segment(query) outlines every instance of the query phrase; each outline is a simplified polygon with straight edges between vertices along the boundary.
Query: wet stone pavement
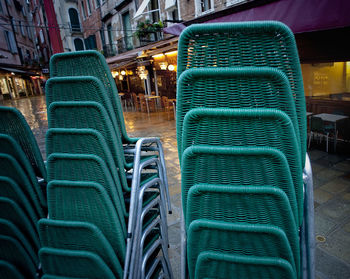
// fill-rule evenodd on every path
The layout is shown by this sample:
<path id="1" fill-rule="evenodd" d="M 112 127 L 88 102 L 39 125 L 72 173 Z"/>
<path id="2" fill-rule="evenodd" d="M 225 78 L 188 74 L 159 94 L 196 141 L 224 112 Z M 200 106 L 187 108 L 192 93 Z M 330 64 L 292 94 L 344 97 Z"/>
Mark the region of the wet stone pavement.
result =
<path id="1" fill-rule="evenodd" d="M 316 278 L 322 279 L 341 278 L 350 278 L 350 155 L 340 151 L 337 155 L 323 151 L 324 149 L 317 147 L 309 151 L 312 166 L 314 183 L 315 217 L 316 259 Z M 174 214 L 168 216 L 170 251 L 169 249 L 174 278 L 180 278 L 180 232 L 181 198 L 180 171 L 177 151 L 176 132 L 176 127 L 174 119 L 168 120 L 167 114 L 160 112 L 150 114 L 128 111 L 124 113 L 126 127 L 130 136 L 139 137 L 155 136 L 161 138 L 165 155 L 171 200 Z M 46 158 L 45 147 L 45 136 L 47 129 L 47 119 L 45 97 L 41 96 L 4 102 L 3 105 L 17 107 L 23 114 L 31 127 L 36 138 L 44 158 Z"/>

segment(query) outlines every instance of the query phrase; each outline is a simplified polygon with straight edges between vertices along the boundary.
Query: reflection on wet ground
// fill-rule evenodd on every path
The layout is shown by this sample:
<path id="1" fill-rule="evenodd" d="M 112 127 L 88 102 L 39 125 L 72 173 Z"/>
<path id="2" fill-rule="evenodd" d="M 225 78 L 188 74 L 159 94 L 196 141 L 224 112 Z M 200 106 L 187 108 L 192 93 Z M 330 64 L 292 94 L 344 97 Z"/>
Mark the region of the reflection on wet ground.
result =
<path id="1" fill-rule="evenodd" d="M 312 148 L 309 153 L 311 159 L 314 179 L 315 214 L 315 235 L 317 244 L 316 253 L 316 278 L 324 279 L 333 278 L 350 278 L 350 163 L 349 156 L 329 153 Z M 167 113 L 159 112 L 149 114 L 129 111 L 124 113 L 126 127 L 130 136 L 139 137 L 157 136 L 162 139 L 166 161 L 168 178 L 173 209 L 173 214 L 168 217 L 170 249 L 171 262 L 175 278 L 180 278 L 180 230 L 181 202 L 180 171 L 177 150 L 176 127 L 174 119 L 168 120 Z M 12 101 L 8 101 L 3 105 L 16 107 L 23 113 L 35 135 L 44 158 L 46 157 L 45 150 L 45 134 L 47 130 L 47 119 L 45 97 L 41 96 Z"/>

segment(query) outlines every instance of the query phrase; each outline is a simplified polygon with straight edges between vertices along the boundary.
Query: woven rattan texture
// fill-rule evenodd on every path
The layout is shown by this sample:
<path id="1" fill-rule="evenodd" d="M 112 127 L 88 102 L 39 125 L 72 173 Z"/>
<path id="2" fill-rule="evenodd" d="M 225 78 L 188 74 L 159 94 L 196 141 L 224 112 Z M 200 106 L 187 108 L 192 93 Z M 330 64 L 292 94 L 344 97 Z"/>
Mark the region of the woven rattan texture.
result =
<path id="1" fill-rule="evenodd" d="M 48 203 L 50 215 L 50 218 L 58 220 L 77 221 L 88 222 L 93 224 L 100 229 L 113 248 L 121 264 L 124 264 L 126 244 L 126 237 L 124 236 L 123 229 L 114 207 L 105 189 L 99 184 L 92 182 L 60 181 L 51 181 L 48 186 Z"/>
<path id="2" fill-rule="evenodd" d="M 221 252 L 243 255 L 278 257 L 290 262 L 295 270 L 295 261 L 287 238 L 284 232 L 277 227 L 269 225 L 229 223 L 220 221 L 206 220 L 200 219 L 192 222 L 189 227 L 187 240 L 188 260 L 189 271 L 191 275 L 190 278 L 194 278 L 195 265 L 199 254 L 206 251 Z"/>
<path id="3" fill-rule="evenodd" d="M 121 136 L 118 126 L 115 113 L 113 107 L 109 98 L 101 81 L 94 77 L 90 76 L 83 77 L 63 77 L 51 78 L 47 81 L 46 85 L 46 98 L 47 108 L 52 102 L 63 101 L 74 101 L 78 102 L 83 101 L 93 101 L 101 104 L 105 109 L 113 125 L 114 130 L 116 134 Z"/>
<path id="4" fill-rule="evenodd" d="M 192 186 L 188 195 L 187 208 L 187 212 L 185 220 L 186 228 L 188 228 L 190 223 L 194 220 L 202 219 L 215 220 L 236 223 L 234 222 L 243 223 L 272 225 L 277 226 L 285 232 L 292 249 L 298 272 L 299 270 L 300 255 L 298 231 L 293 217 L 288 199 L 284 192 L 279 189 L 267 186 L 261 186 L 257 187 L 251 186 L 246 187 L 238 186 L 212 185 L 203 184 Z"/>
<path id="5" fill-rule="evenodd" d="M 20 272 L 13 264 L 8 262 L 4 260 L 0 260 L 0 268 L 1 272 L 0 277 L 2 279 L 12 278 L 13 279 L 25 279 L 25 278 Z"/>
<path id="6" fill-rule="evenodd" d="M 205 278 L 218 278 L 225 279 L 229 273 L 231 278 L 251 278 L 272 279 L 281 279 L 279 278 L 292 279 L 297 278 L 289 262 L 285 260 L 277 258 L 265 257 L 247 256 L 235 255 L 217 252 L 204 252 L 199 255 L 196 267 L 196 279 Z"/>
<path id="7" fill-rule="evenodd" d="M 17 203 L 8 198 L 0 197 L 0 218 L 5 219 L 9 221 L 15 225 L 27 238 L 33 248 L 37 250 L 40 247 L 38 234 L 36 224 L 34 224 L 32 220 L 28 219 L 23 210 L 19 207 Z"/>
<path id="8" fill-rule="evenodd" d="M 113 126 L 109 118 L 105 109 L 99 103 L 93 102 L 54 102 L 49 106 L 48 113 L 48 128 L 87 128 L 94 129 L 102 134 L 112 154 L 116 164 L 119 168 L 120 176 L 122 176 L 124 171 L 124 165 L 126 164 L 121 140 L 115 134 L 113 130 Z"/>
<path id="9" fill-rule="evenodd" d="M 47 165 L 48 163 L 48 181 L 57 180 L 82 181 L 95 182 L 102 186 L 106 191 L 119 217 L 124 233 L 126 233 L 126 228 L 124 218 L 126 215 L 126 210 L 122 190 L 120 184 L 115 184 L 105 163 L 101 158 L 94 155 L 80 154 L 61 154 L 53 153 L 48 158 Z"/>
<path id="10" fill-rule="evenodd" d="M 15 181 L 7 177 L 1 176 L 0 177 L 0 197 L 5 197 L 10 199 L 17 203 L 21 209 L 25 212 L 26 216 L 36 224 L 39 219 L 40 218 L 45 216 L 38 216 L 30 202 L 30 200 L 26 196 L 22 190 Z"/>
<path id="11" fill-rule="evenodd" d="M 299 150 L 292 123 L 287 115 L 279 110 L 269 109 L 213 109 L 209 108 L 201 109 L 197 108 L 188 112 L 184 121 L 183 136 L 183 151 L 187 146 L 205 144 L 219 146 L 267 146 L 275 148 L 279 150 L 286 156 L 290 169 L 296 193 L 296 197 L 298 205 L 299 213 L 303 212 L 303 192 L 302 169 Z"/>
<path id="12" fill-rule="evenodd" d="M 38 249 L 37 249 L 31 245 L 26 236 L 18 229 L 16 225 L 14 225 L 11 221 L 4 219 L 0 218 L 0 229 L 1 235 L 3 235 L 15 238 L 22 246 L 26 251 L 34 263 L 37 265 L 39 264 L 39 261 L 37 253 L 38 253 Z"/>
<path id="13" fill-rule="evenodd" d="M 4 176 L 9 178 L 16 182 L 21 188 L 35 209 L 37 214 L 42 217 L 44 216 L 44 211 L 42 206 L 47 206 L 47 202 L 36 180 L 33 184 L 28 178 L 26 174 L 23 169 L 16 160 L 16 159 L 11 156 L 7 154 L 0 153 L 0 176 Z"/>
<path id="14" fill-rule="evenodd" d="M 184 72 L 178 80 L 177 95 L 177 132 L 178 146 L 181 147 L 182 137 L 183 120 L 187 112 L 192 109 L 201 107 L 216 108 L 273 108 L 282 110 L 289 116 L 292 122 L 300 145 L 299 126 L 293 97 L 288 80 L 284 73 L 278 69 L 267 67 L 244 67 L 242 68 L 217 68 L 190 69 Z M 179 151 L 180 158 L 183 151 Z M 307 141 L 301 140 L 302 144 Z"/>
<path id="15" fill-rule="evenodd" d="M 95 51 L 78 51 L 80 52 L 55 54 L 50 61 L 50 71 L 51 77 L 83 76 L 93 76 L 99 79 L 104 86 L 115 113 L 119 128 L 123 138 L 123 142 L 129 143 L 138 141 L 136 138 L 129 138 L 126 132 L 122 109 L 116 85 L 105 59 L 99 52 Z"/>
<path id="16" fill-rule="evenodd" d="M 184 30 L 181 35 L 179 40 L 178 57 L 178 77 L 186 70 L 192 68 L 215 67 L 243 67 L 247 66 L 266 67 L 274 67 L 279 69 L 285 73 L 288 78 L 294 97 L 298 113 L 298 120 L 303 141 L 302 146 L 304 155 L 302 159 L 303 167 L 304 163 L 306 150 L 306 108 L 300 64 L 296 45 L 293 33 L 287 26 L 279 22 L 265 21 L 267 22 L 247 22 L 192 25 Z"/>
<path id="17" fill-rule="evenodd" d="M 201 146 L 197 145 L 188 147 L 183 155 L 182 176 L 182 200 L 187 202 L 187 193 L 191 186 L 202 183 L 214 184 L 237 185 L 249 186 L 250 185 L 270 185 L 282 189 L 287 195 L 291 205 L 295 219 L 299 224 L 299 217 L 298 206 L 296 199 L 295 190 L 287 161 L 283 153 L 274 148 L 264 147 L 224 147 L 203 145 Z M 184 212 L 186 212 L 186 202 L 183 203 Z"/>
<path id="18" fill-rule="evenodd" d="M 94 253 L 85 251 L 78 251 L 62 249 L 48 248 L 42 248 L 39 252 L 39 256 L 41 260 L 42 266 L 44 273 L 54 275 L 75 277 L 84 278 L 98 279 L 102 278 L 111 279 L 115 279 L 115 278 L 112 272 L 99 256 Z"/>
<path id="19" fill-rule="evenodd" d="M 46 169 L 38 146 L 32 131 L 31 130 L 23 115 L 16 108 L 8 107 L 0 107 L 0 134 L 6 134 L 14 138 L 19 144 L 26 155 L 32 166 L 37 176 L 46 179 Z"/>
<path id="20" fill-rule="evenodd" d="M 41 219 L 38 225 L 39 227 L 39 234 L 42 247 L 48 247 L 62 249 L 87 251 L 92 252 L 101 257 L 101 258 L 110 268 L 117 278 L 122 278 L 123 274 L 123 271 L 118 259 L 115 254 L 110 244 L 101 231 L 95 225 L 86 222 L 68 221 L 45 219 Z"/>
<path id="21" fill-rule="evenodd" d="M 47 156 L 53 153 L 87 154 L 92 154 L 98 156 L 106 163 L 116 185 L 119 179 L 124 191 L 130 191 L 130 187 L 128 186 L 126 176 L 124 171 L 118 172 L 119 169 L 116 165 L 112 155 L 104 138 L 101 133 L 93 129 L 58 128 L 50 128 L 46 135 L 46 148 Z"/>
<path id="22" fill-rule="evenodd" d="M 0 260 L 8 261 L 10 263 L 14 265 L 16 269 L 21 271 L 25 278 L 36 278 L 36 268 L 35 264 L 20 243 L 20 242 L 13 237 L 8 236 L 0 235 Z"/>

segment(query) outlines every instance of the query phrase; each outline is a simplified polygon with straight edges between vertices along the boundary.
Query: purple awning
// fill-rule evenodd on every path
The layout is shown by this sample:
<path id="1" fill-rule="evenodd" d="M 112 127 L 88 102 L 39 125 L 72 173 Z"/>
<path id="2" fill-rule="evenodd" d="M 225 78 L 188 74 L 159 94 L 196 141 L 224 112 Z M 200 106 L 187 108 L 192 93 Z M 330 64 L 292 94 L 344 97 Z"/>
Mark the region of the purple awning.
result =
<path id="1" fill-rule="evenodd" d="M 276 20 L 284 23 L 291 28 L 294 33 L 298 33 L 330 29 L 350 26 L 350 16 L 347 14 L 350 9 L 350 0 L 281 0 L 261 6 L 206 21 L 207 23 L 222 22 L 257 21 L 255 20 Z M 184 24 L 176 24 L 164 29 L 164 32 L 175 35 L 179 35 L 185 27 Z"/>

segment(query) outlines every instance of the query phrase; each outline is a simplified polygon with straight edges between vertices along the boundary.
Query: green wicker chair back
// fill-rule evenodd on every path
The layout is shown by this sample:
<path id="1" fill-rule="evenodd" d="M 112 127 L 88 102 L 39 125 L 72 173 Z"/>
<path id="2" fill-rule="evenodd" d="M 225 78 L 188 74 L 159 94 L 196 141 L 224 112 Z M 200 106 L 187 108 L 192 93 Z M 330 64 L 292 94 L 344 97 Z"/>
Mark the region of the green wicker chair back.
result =
<path id="1" fill-rule="evenodd" d="M 265 257 L 247 256 L 235 255 L 219 252 L 204 252 L 199 255 L 196 267 L 196 273 L 195 278 L 199 279 L 202 278 L 214 278 L 225 279 L 229 273 L 231 278 L 251 278 L 272 279 L 278 279 L 282 278 L 289 279 L 297 279 L 295 272 L 292 268 L 291 264 L 285 260 L 279 258 Z"/>
<path id="2" fill-rule="evenodd" d="M 113 205 L 118 216 L 125 236 L 126 234 L 126 227 L 125 222 L 126 210 L 122 190 L 120 184 L 115 184 L 105 163 L 100 157 L 94 155 L 82 154 L 64 154 L 54 153 L 49 156 L 47 161 L 48 169 L 48 181 L 57 180 L 82 181 L 95 182 L 102 186 L 106 191 Z"/>
<path id="3" fill-rule="evenodd" d="M 302 165 L 304 168 L 306 149 L 307 128 L 306 123 L 306 109 L 301 68 L 294 36 L 291 30 L 283 23 L 271 21 L 261 21 L 259 22 L 247 22 L 192 25 L 184 30 L 179 38 L 178 59 L 178 78 L 186 70 L 192 68 L 215 67 L 244 67 L 248 66 L 267 67 L 274 67 L 279 69 L 285 73 L 288 78 L 295 102 L 300 131 L 302 151 Z"/>
<path id="4" fill-rule="evenodd" d="M 256 186 L 263 185 L 268 185 L 282 189 L 288 197 L 296 221 L 299 225 L 301 218 L 302 212 L 298 213 L 298 205 L 296 200 L 295 191 L 287 160 L 283 153 L 274 148 L 264 147 L 224 147 L 203 145 L 199 146 L 189 146 L 183 154 L 183 164 L 181 169 L 182 189 L 182 200 L 187 201 L 187 195 L 189 190 L 193 185 L 202 183 L 232 185 L 241 185 L 245 186 L 252 185 Z M 186 212 L 186 202 L 183 205 L 184 212 Z"/>
<path id="5" fill-rule="evenodd" d="M 0 126 L 0 134 L 6 134 L 14 138 L 18 142 L 33 168 L 35 172 L 36 176 L 43 178 L 46 182 L 46 169 L 42 157 L 41 153 L 32 131 L 29 126 L 21 112 L 15 108 L 9 107 L 4 107 L 0 106 L 0 117 L 1 121 Z"/>
<path id="6" fill-rule="evenodd" d="M 19 241 L 22 246 L 26 251 L 35 264 L 38 265 L 39 263 L 38 255 L 37 254 L 38 250 L 33 247 L 32 246 L 29 242 L 26 236 L 18 229 L 16 225 L 14 225 L 11 221 L 4 219 L 0 218 L 0 231 L 2 235 L 9 236 L 14 238 Z"/>
<path id="7" fill-rule="evenodd" d="M 115 162 L 119 169 L 120 178 L 121 177 L 125 176 L 124 166 L 127 164 L 125 160 L 123 148 L 120 138 L 117 137 L 113 130 L 113 126 L 108 116 L 106 111 L 101 104 L 94 102 L 54 102 L 49 106 L 48 113 L 48 125 L 49 129 L 54 128 L 63 128 L 94 129 L 101 133 L 106 142 Z"/>
<path id="8" fill-rule="evenodd" d="M 20 164 L 27 175 L 28 177 L 31 181 L 33 185 L 38 183 L 38 180 L 34 171 L 28 159 L 20 146 L 16 141 L 15 139 L 8 135 L 4 134 L 0 134 L 0 153 L 8 154 L 9 155 L 16 159 L 19 164 Z"/>
<path id="9" fill-rule="evenodd" d="M 46 148 L 47 156 L 53 153 L 89 154 L 92 154 L 100 157 L 106 164 L 116 184 L 120 183 L 116 181 L 119 180 L 122 185 L 123 191 L 130 191 L 130 188 L 127 183 L 125 172 L 120 172 L 118 173 L 116 164 L 105 140 L 101 133 L 95 130 L 91 129 L 60 128 L 50 128 L 46 135 Z M 122 174 L 122 177 L 118 176 Z"/>
<path id="10" fill-rule="evenodd" d="M 126 238 L 114 207 L 105 189 L 99 184 L 92 182 L 64 181 L 51 181 L 48 185 L 48 203 L 50 215 L 50 218 L 58 220 L 75 221 L 89 222 L 99 228 L 112 246 L 122 266 L 124 264 L 126 244 Z"/>
<path id="11" fill-rule="evenodd" d="M 90 51 L 82 51 L 76 52 L 55 54 L 55 55 L 51 57 L 50 64 L 50 71 L 51 77 L 83 76 L 93 76 L 97 78 L 101 81 L 105 88 L 111 104 L 116 115 L 119 129 L 125 143 L 134 143 L 139 139 L 135 138 L 129 138 L 126 132 L 121 103 L 118 95 L 118 91 L 110 70 L 102 54 L 96 51 L 88 50 Z"/>
<path id="12" fill-rule="evenodd" d="M 23 191 L 13 179 L 4 176 L 0 176 L 0 197 L 5 197 L 10 199 L 17 203 L 23 210 L 30 220 L 32 220 L 34 224 L 36 224 L 40 218 L 45 217 L 43 216 L 38 216 L 38 215 L 35 211 L 29 199 L 24 193 Z"/>
<path id="13" fill-rule="evenodd" d="M 177 95 L 177 131 L 178 147 L 181 147 L 182 137 L 183 120 L 187 112 L 194 108 L 206 107 L 209 108 L 274 108 L 284 111 L 290 117 L 300 146 L 299 126 L 295 109 L 295 105 L 289 82 L 285 74 L 281 71 L 277 69 L 268 67 L 244 67 L 242 68 L 214 68 L 190 69 L 184 72 L 178 80 Z M 179 157 L 181 158 L 183 150 L 180 150 Z"/>
<path id="14" fill-rule="evenodd" d="M 27 176 L 23 169 L 20 165 L 15 158 L 8 154 L 0 153 L 0 176 L 4 176 L 9 178 L 16 182 L 21 188 L 25 194 L 28 199 L 30 200 L 38 215 L 39 216 L 44 216 L 44 211 L 43 207 L 46 208 L 47 204 L 46 198 L 43 193 L 37 181 L 30 181 Z"/>
<path id="15" fill-rule="evenodd" d="M 199 184 L 191 187 L 188 194 L 187 207 L 187 212 L 185 218 L 186 229 L 187 229 L 193 220 L 204 219 L 222 221 L 234 223 L 242 223 L 272 225 L 277 227 L 285 232 L 293 252 L 297 272 L 299 275 L 300 265 L 300 252 L 298 230 L 295 223 L 287 196 L 283 191 L 277 188 L 268 186 L 247 186 L 245 187 L 239 186 Z"/>
<path id="16" fill-rule="evenodd" d="M 6 261 L 2 260 L 0 260 L 0 279 L 9 279 L 7 278 L 16 279 L 25 279 L 25 278 L 16 267 L 12 264 Z"/>
<path id="17" fill-rule="evenodd" d="M 95 77 L 91 76 L 78 76 L 76 77 L 64 77 L 50 78 L 45 85 L 46 99 L 47 108 L 52 102 L 65 101 L 93 101 L 101 104 L 105 109 L 112 123 L 115 133 L 119 133 L 119 136 L 121 136 L 116 119 L 116 115 L 110 100 L 103 85 L 100 80 Z"/>
<path id="18" fill-rule="evenodd" d="M 0 218 L 7 220 L 14 224 L 27 238 L 34 250 L 38 250 L 40 246 L 38 234 L 36 225 L 32 221 L 28 219 L 23 210 L 19 207 L 17 203 L 8 198 L 0 197 Z"/>
<path id="19" fill-rule="evenodd" d="M 94 253 L 99 256 L 108 266 L 117 278 L 123 278 L 123 270 L 117 257 L 110 244 L 101 231 L 101 230 L 91 223 L 74 221 L 66 221 L 46 219 L 41 219 L 38 224 L 39 228 L 39 234 L 42 247 L 46 247 L 62 249 L 87 251 Z"/>
<path id="20" fill-rule="evenodd" d="M 216 146 L 267 146 L 275 148 L 279 150 L 286 156 L 291 173 L 296 193 L 296 197 L 299 211 L 299 217 L 302 217 L 303 207 L 303 191 L 302 168 L 301 160 L 298 146 L 293 126 L 289 118 L 284 112 L 273 109 L 218 109 L 206 108 L 202 109 L 196 108 L 188 112 L 184 120 L 183 137 L 183 150 L 192 145 L 206 144 Z"/>
<path id="21" fill-rule="evenodd" d="M 100 257 L 94 253 L 85 251 L 69 250 L 65 249 L 45 248 L 40 248 L 39 255 L 41 261 L 43 270 L 45 274 L 52 275 L 75 277 L 84 278 L 98 279 L 102 278 L 111 279 L 115 279 L 115 277 L 110 269 Z"/>
<path id="22" fill-rule="evenodd" d="M 277 227 L 269 225 L 253 224 L 231 223 L 219 221 L 199 219 L 192 222 L 189 227 L 187 235 L 188 263 L 190 278 L 194 278 L 194 274 L 198 257 L 202 252 L 220 252 L 234 254 L 254 256 L 265 256 L 282 258 L 291 264 L 295 271 L 295 262 L 290 245 L 284 231 Z"/>
<path id="23" fill-rule="evenodd" d="M 23 274 L 25 278 L 37 278 L 36 273 L 36 268 L 35 264 L 30 257 L 26 251 L 19 242 L 13 237 L 2 235 L 0 235 L 0 260 L 5 261 L 11 264 L 19 271 Z M 11 276 L 7 278 L 12 278 Z"/>

